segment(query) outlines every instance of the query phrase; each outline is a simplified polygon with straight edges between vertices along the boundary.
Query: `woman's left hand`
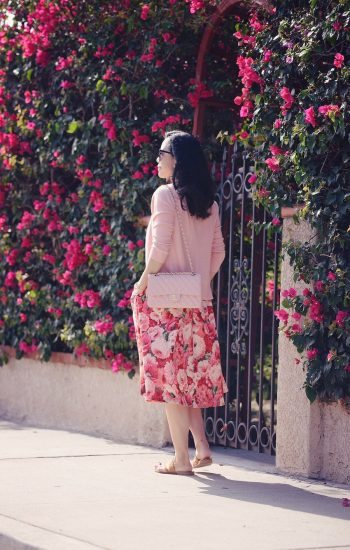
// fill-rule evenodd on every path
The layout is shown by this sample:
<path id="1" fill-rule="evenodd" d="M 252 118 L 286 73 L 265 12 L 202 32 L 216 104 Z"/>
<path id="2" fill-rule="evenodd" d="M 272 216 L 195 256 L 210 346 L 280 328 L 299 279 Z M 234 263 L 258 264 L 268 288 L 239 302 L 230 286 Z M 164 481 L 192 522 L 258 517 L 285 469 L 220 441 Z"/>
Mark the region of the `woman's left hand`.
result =
<path id="1" fill-rule="evenodd" d="M 132 296 L 138 295 L 142 293 L 146 288 L 146 285 L 143 284 L 141 280 L 136 283 L 135 284 L 133 289 Z"/>

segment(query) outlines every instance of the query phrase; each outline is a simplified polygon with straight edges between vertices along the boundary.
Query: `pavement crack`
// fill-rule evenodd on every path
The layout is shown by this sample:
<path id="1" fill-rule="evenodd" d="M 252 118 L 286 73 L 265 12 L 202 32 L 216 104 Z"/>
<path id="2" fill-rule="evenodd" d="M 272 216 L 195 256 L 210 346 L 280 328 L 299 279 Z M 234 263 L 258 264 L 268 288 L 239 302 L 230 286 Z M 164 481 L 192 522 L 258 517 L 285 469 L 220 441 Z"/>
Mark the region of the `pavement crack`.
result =
<path id="1" fill-rule="evenodd" d="M 15 460 L 23 460 L 42 459 L 46 459 L 69 458 L 83 458 L 96 457 L 119 456 L 144 456 L 157 455 L 161 454 L 158 452 L 153 453 L 116 453 L 88 454 L 66 455 L 42 456 L 15 457 L 6 457 L 0 458 L 0 461 Z"/>
<path id="2" fill-rule="evenodd" d="M 112 550 L 114 548 L 97 545 L 85 539 L 80 538 L 73 535 L 66 534 L 61 532 L 50 529 L 34 523 L 19 519 L 15 517 L 6 514 L 0 513 L 0 517 L 3 517 L 28 526 L 33 527 L 52 534 L 67 538 L 71 540 L 73 539 L 82 543 L 87 544 L 93 548 L 101 550 Z"/>

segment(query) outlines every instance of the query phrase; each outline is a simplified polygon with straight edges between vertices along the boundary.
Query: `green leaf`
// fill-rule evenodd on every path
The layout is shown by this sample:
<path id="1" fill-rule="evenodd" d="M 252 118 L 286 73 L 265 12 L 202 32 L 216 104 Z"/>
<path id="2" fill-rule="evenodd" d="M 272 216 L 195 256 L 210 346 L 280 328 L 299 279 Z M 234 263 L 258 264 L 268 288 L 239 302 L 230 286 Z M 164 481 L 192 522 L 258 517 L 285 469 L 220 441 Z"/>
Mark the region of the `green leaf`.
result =
<path id="1" fill-rule="evenodd" d="M 316 392 L 315 391 L 311 386 L 307 385 L 305 388 L 307 398 L 309 399 L 310 403 L 313 403 L 315 400 L 317 396 Z"/>
<path id="2" fill-rule="evenodd" d="M 82 125 L 81 121 L 73 120 L 69 125 L 67 131 L 67 133 L 72 134 L 74 134 Z"/>

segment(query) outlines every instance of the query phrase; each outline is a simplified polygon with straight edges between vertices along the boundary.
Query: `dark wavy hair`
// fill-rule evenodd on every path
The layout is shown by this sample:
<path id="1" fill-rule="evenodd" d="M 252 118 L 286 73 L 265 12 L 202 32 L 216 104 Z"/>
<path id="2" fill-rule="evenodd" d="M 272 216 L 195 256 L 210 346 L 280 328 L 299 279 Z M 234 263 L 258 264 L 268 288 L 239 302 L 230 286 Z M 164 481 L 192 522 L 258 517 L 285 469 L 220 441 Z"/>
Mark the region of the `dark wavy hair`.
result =
<path id="1" fill-rule="evenodd" d="M 169 140 L 170 150 L 176 161 L 173 176 L 174 187 L 180 196 L 182 208 L 185 210 L 184 201 L 186 204 L 187 208 L 191 215 L 204 219 L 210 216 L 209 210 L 214 201 L 215 191 L 215 186 L 210 174 L 205 156 L 201 146 L 199 140 L 189 133 L 174 130 L 166 133 L 165 139 Z"/>

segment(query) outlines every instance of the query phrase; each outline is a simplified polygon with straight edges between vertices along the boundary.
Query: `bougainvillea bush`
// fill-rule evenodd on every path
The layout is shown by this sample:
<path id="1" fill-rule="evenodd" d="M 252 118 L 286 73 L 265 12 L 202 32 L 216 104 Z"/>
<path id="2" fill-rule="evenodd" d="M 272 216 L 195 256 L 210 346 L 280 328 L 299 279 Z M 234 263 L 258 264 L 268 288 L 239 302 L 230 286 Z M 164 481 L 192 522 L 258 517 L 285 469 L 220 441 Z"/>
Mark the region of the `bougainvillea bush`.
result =
<path id="1" fill-rule="evenodd" d="M 144 228 L 140 220 L 149 210 L 150 196 L 157 184 L 156 157 L 165 130 L 177 127 L 191 131 L 193 109 L 206 88 L 194 82 L 196 56 L 205 20 L 214 7 L 209 1 L 206 12 L 202 2 L 167 0 L 144 3 L 132 0 L 109 1 L 37 0 L 1 0 L 0 60 L 0 299 L 1 303 L 0 330 L 1 343 L 14 347 L 18 357 L 37 351 L 43 360 L 48 360 L 53 350 L 108 359 L 114 371 L 125 370 L 132 375 L 136 354 L 130 305 L 131 290 L 144 265 Z"/>
<path id="2" fill-rule="evenodd" d="M 240 111 L 247 144 L 256 163 L 255 195 L 274 215 L 274 223 L 278 225 L 281 206 L 302 205 L 299 216 L 308 220 L 315 230 L 315 237 L 304 243 L 287 243 L 286 250 L 294 267 L 296 280 L 307 282 L 307 287 L 300 296 L 293 287 L 282 291 L 282 307 L 276 314 L 280 320 L 280 328 L 302 353 L 302 363 L 306 372 L 305 389 L 311 402 L 317 396 L 322 398 L 341 399 L 350 396 L 350 116 L 349 108 L 350 88 L 350 0 L 326 1 L 322 0 L 300 1 L 283 0 L 275 3 L 274 13 L 237 25 L 235 35 L 242 50 L 238 60 L 243 92 L 233 100 Z"/>

